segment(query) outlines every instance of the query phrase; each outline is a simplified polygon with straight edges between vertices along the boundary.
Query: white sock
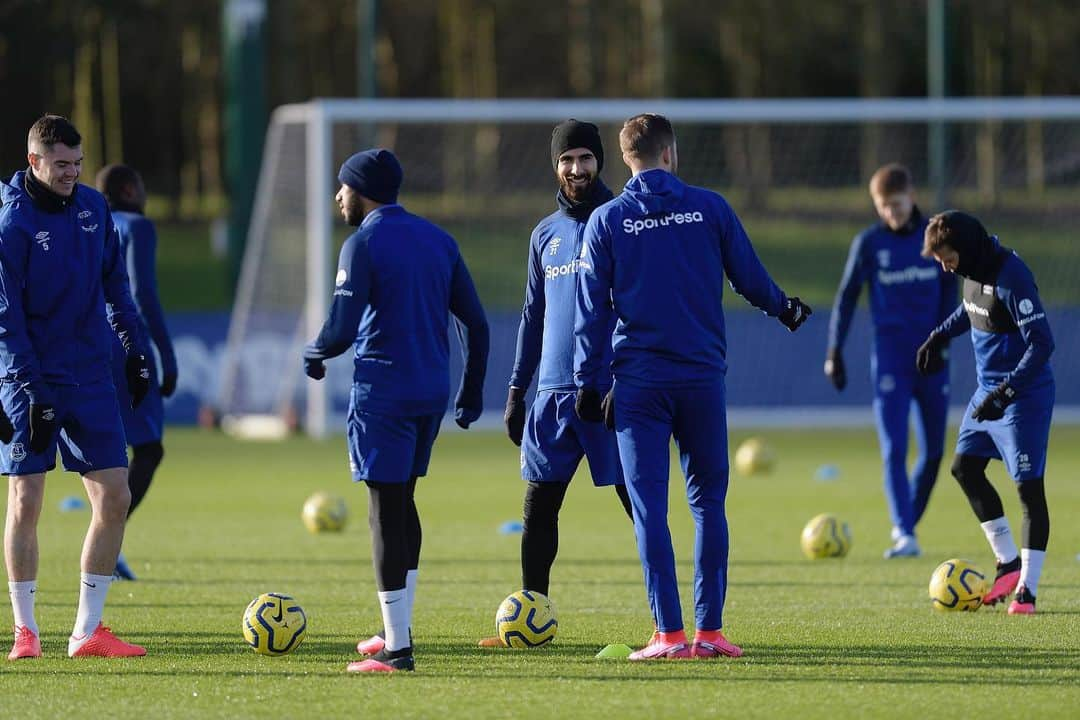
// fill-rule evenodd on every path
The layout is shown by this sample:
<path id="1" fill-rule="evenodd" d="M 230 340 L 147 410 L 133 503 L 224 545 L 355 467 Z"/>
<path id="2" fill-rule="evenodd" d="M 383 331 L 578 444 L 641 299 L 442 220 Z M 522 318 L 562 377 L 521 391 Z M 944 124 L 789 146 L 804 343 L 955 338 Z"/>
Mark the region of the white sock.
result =
<path id="1" fill-rule="evenodd" d="M 87 573 L 80 573 L 80 595 L 76 621 L 69 644 L 69 653 L 76 651 L 86 642 L 100 623 L 108 590 L 112 580 L 112 575 L 98 575 Z"/>
<path id="2" fill-rule="evenodd" d="M 406 582 L 407 601 L 410 623 L 413 616 L 414 605 L 417 583 L 418 569 L 412 569 L 407 571 Z"/>
<path id="3" fill-rule="evenodd" d="M 392 652 L 410 646 L 409 633 L 409 607 L 406 588 L 396 590 L 386 591 L 379 591 L 378 595 L 382 613 L 385 636 L 385 649 Z"/>
<path id="4" fill-rule="evenodd" d="M 34 615 L 34 607 L 37 587 L 35 579 L 27 581 L 8 581 L 9 589 L 14 617 L 15 628 L 28 627 L 36 636 L 39 632 Z"/>
<path id="5" fill-rule="evenodd" d="M 1017 558 L 1019 553 L 1011 532 L 1007 518 L 1003 516 L 980 524 L 996 558 L 997 562 L 1003 564 L 1011 562 Z"/>
<path id="6" fill-rule="evenodd" d="M 1019 584 L 1027 588 L 1031 595 L 1037 596 L 1037 588 L 1040 578 L 1046 552 L 1027 548 L 1023 548 L 1020 552 L 1022 566 Z"/>

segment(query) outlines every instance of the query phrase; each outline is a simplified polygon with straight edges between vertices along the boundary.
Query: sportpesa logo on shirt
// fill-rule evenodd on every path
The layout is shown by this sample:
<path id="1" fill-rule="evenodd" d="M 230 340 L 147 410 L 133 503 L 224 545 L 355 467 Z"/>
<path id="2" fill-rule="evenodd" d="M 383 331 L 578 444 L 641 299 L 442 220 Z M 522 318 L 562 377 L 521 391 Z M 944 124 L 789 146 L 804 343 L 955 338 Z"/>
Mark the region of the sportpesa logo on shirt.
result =
<path id="1" fill-rule="evenodd" d="M 915 282 L 936 280 L 939 276 L 939 269 L 935 266 L 920 267 L 918 266 L 910 266 L 899 270 L 890 271 L 879 269 L 877 274 L 879 283 L 883 285 L 905 284 Z"/>
<path id="2" fill-rule="evenodd" d="M 691 211 L 689 212 L 671 213 L 657 217 L 647 217 L 643 219 L 635 220 L 628 218 L 623 219 L 623 231 L 627 234 L 637 235 L 644 230 L 649 230 L 668 226 L 673 223 L 677 225 L 705 222 L 701 211 Z"/>
<path id="3" fill-rule="evenodd" d="M 578 271 L 582 264 L 581 260 L 576 258 L 568 263 L 561 265 L 545 265 L 544 270 L 545 280 L 552 280 L 564 276 L 573 275 Z"/>

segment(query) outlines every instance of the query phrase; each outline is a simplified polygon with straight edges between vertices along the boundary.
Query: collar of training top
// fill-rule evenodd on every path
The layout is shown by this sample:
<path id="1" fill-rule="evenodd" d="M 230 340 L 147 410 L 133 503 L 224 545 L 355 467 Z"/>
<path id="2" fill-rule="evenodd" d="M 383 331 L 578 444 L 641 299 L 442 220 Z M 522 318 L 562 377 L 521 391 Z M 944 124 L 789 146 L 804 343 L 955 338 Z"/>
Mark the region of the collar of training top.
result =
<path id="1" fill-rule="evenodd" d="M 24 187 L 35 206 L 46 213 L 55 214 L 61 212 L 74 202 L 75 194 L 79 188 L 77 184 L 70 197 L 59 195 L 37 180 L 29 167 L 24 174 Z"/>
<path id="2" fill-rule="evenodd" d="M 557 206 L 570 217 L 580 222 L 586 222 L 593 210 L 614 197 L 612 192 L 602 181 L 599 176 L 593 186 L 591 195 L 583 201 L 575 202 L 566 197 L 561 188 L 556 193 Z"/>

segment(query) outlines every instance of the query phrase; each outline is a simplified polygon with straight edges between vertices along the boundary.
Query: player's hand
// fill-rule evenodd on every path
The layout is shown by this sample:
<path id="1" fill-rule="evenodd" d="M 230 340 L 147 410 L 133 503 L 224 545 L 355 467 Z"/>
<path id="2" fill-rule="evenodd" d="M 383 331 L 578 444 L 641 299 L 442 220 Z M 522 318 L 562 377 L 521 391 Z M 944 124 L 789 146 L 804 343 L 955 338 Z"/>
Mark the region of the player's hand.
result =
<path id="1" fill-rule="evenodd" d="M 604 413 L 602 405 L 602 399 L 599 391 L 593 388 L 580 388 L 577 392 L 575 402 L 575 413 L 581 421 L 598 423 L 604 421 Z"/>
<path id="2" fill-rule="evenodd" d="M 838 348 L 833 348 L 828 351 L 827 358 L 824 365 L 824 372 L 838 391 L 842 391 L 846 386 L 846 370 L 842 355 Z"/>
<path id="3" fill-rule="evenodd" d="M 326 374 L 325 366 L 322 360 L 316 359 L 312 359 L 305 357 L 304 360 L 304 371 L 307 376 L 315 380 L 320 380 L 324 378 Z"/>
<path id="4" fill-rule="evenodd" d="M 29 407 L 30 422 L 29 427 L 29 449 L 31 453 L 38 454 L 45 452 L 54 436 L 56 431 L 56 415 L 55 408 L 50 404 L 39 404 L 31 403 Z"/>
<path id="5" fill-rule="evenodd" d="M 608 430 L 614 430 L 615 426 L 615 390 L 613 386 L 605 395 L 601 403 L 601 408 L 603 416 L 603 420 L 604 424 Z"/>
<path id="6" fill-rule="evenodd" d="M 1 406 L 0 408 L 0 442 L 7 444 L 11 442 L 14 436 L 14 428 L 8 416 Z"/>
<path id="7" fill-rule="evenodd" d="M 504 416 L 504 421 L 508 436 L 515 445 L 520 447 L 522 442 L 525 420 L 526 410 L 524 398 L 526 393 L 525 389 L 510 386 Z"/>
<path id="8" fill-rule="evenodd" d="M 786 308 L 778 315 L 778 320 L 791 332 L 795 332 L 806 320 L 812 313 L 812 309 L 797 297 L 792 297 L 787 300 Z"/>
<path id="9" fill-rule="evenodd" d="M 916 363 L 919 373 L 925 376 L 935 374 L 944 370 L 948 355 L 947 350 L 949 341 L 948 337 L 941 333 L 933 332 L 917 350 Z"/>
<path id="10" fill-rule="evenodd" d="M 176 373 L 164 374 L 160 387 L 160 392 L 163 398 L 171 397 L 176 392 L 178 378 Z"/>
<path id="11" fill-rule="evenodd" d="M 999 420 L 1004 416 L 1006 407 L 1015 399 L 1015 392 L 1007 383 L 1003 383 L 988 394 L 972 414 L 972 419 L 981 422 Z"/>
<path id="12" fill-rule="evenodd" d="M 136 352 L 128 355 L 126 360 L 125 372 L 132 408 L 137 408 L 141 403 L 149 390 L 150 376 L 150 369 L 145 355 Z"/>

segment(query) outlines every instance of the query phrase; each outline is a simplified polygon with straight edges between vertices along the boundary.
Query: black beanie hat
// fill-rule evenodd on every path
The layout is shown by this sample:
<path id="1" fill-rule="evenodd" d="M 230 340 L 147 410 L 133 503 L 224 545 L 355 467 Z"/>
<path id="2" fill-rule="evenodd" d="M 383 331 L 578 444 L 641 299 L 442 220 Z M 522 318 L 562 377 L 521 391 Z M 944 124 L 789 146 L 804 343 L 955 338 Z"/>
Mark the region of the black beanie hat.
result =
<path id="1" fill-rule="evenodd" d="M 592 123 L 569 119 L 555 126 L 552 133 L 551 146 L 552 165 L 557 169 L 559 157 L 566 151 L 576 148 L 587 148 L 593 153 L 597 160 L 598 173 L 603 168 L 604 158 L 603 148 L 598 128 Z"/>
<path id="2" fill-rule="evenodd" d="M 391 151 L 379 148 L 374 148 L 354 154 L 343 163 L 338 174 L 338 181 L 349 186 L 365 197 L 382 204 L 391 204 L 396 202 L 403 177 L 403 171 L 397 159 Z"/>

